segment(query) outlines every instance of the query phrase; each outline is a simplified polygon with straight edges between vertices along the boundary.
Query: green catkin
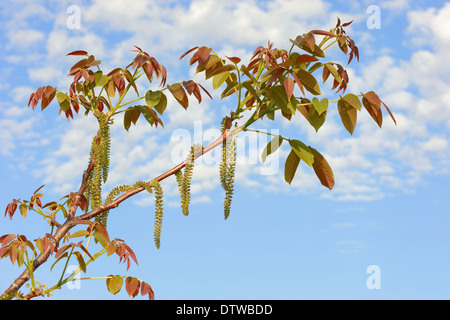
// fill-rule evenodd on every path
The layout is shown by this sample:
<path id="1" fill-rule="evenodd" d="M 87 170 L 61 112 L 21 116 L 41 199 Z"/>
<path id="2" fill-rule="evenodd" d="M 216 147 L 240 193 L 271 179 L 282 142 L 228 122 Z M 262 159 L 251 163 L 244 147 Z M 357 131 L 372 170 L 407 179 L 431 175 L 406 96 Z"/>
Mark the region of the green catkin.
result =
<path id="1" fill-rule="evenodd" d="M 155 195 L 155 216 L 154 235 L 154 239 L 155 245 L 159 250 L 160 246 L 160 242 L 161 234 L 163 219 L 163 191 L 161 186 L 159 182 L 155 180 L 150 181 L 150 186 L 154 189 Z"/>
<path id="2" fill-rule="evenodd" d="M 103 183 L 106 183 L 109 171 L 110 159 L 110 145 L 111 141 L 110 134 L 110 125 L 105 114 L 101 113 L 97 113 L 98 117 L 100 136 L 100 149 L 101 155 L 100 159 L 102 168 L 102 175 Z"/>
<path id="3" fill-rule="evenodd" d="M 221 154 L 221 160 L 219 165 L 220 173 L 220 181 L 222 186 L 225 191 L 224 210 L 224 216 L 226 220 L 229 217 L 231 205 L 232 198 L 234 190 L 234 183 L 236 163 L 236 149 L 234 137 L 230 137 L 223 141 L 222 145 Z M 222 121 L 221 125 L 222 131 L 226 130 L 226 123 L 228 119 L 226 116 Z"/>
<path id="4" fill-rule="evenodd" d="M 159 182 L 155 180 L 153 180 L 148 183 L 141 181 L 136 182 L 133 186 L 133 188 L 139 187 L 143 188 L 150 193 L 155 193 L 155 214 L 154 235 L 154 239 L 155 245 L 159 250 L 160 246 L 160 242 L 162 226 L 163 218 L 163 191 L 161 186 Z"/>
<path id="5" fill-rule="evenodd" d="M 179 171 L 175 174 L 179 187 L 181 198 L 181 202 L 182 212 L 185 216 L 189 216 L 189 207 L 191 195 L 191 184 L 194 166 L 195 159 L 202 154 L 203 150 L 203 146 L 199 144 L 195 144 L 195 145 L 191 147 L 189 154 L 187 158 L 185 167 L 184 168 L 184 172 Z"/>
<path id="6" fill-rule="evenodd" d="M 234 190 L 234 183 L 236 163 L 236 148 L 234 138 L 230 137 L 232 138 L 227 139 L 226 154 L 226 167 L 224 187 L 225 192 L 224 209 L 224 216 L 226 220 L 229 217 L 231 205 L 232 198 Z"/>
<path id="7" fill-rule="evenodd" d="M 120 185 L 122 186 L 117 186 L 112 189 L 106 198 L 104 202 L 104 205 L 111 203 L 119 194 L 124 193 L 133 188 L 127 185 Z M 107 226 L 107 221 L 109 213 L 109 210 L 106 210 L 101 213 L 95 217 L 96 221 L 101 223 L 106 229 Z"/>

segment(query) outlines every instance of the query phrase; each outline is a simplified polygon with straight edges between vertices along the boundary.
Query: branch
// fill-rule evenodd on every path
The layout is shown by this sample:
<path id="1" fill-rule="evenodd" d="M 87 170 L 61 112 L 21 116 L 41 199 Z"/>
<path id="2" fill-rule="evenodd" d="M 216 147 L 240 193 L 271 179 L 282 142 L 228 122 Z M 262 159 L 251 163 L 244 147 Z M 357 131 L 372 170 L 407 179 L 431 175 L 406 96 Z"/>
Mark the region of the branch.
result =
<path id="1" fill-rule="evenodd" d="M 70 208 L 68 218 L 65 223 L 57 227 L 54 237 L 51 240 L 57 248 L 60 241 L 75 224 L 73 222 L 81 220 L 89 220 L 106 210 L 109 210 L 118 207 L 123 201 L 144 190 L 141 186 L 125 193 L 110 203 L 105 205 L 102 205 L 98 208 L 75 218 L 75 212 L 79 204 L 80 198 L 84 192 L 86 187 L 86 183 L 90 173 L 93 168 L 95 163 L 95 159 L 92 159 L 86 171 L 84 172 L 80 188 L 75 199 Z M 213 149 L 224 142 L 228 137 L 242 130 L 243 127 L 236 128 L 235 130 L 230 130 L 232 120 L 227 123 L 226 128 L 218 139 L 211 143 L 203 149 L 202 153 L 197 156 L 197 158 Z M 30 278 L 30 273 L 28 269 L 25 269 L 21 275 L 16 279 L 4 293 L 5 294 L 13 293 L 18 291 L 22 285 L 26 283 Z M 33 272 L 46 261 L 54 249 L 49 247 L 44 251 L 33 261 Z M 174 174 L 180 170 L 186 165 L 186 161 L 183 162 L 164 173 L 154 179 L 159 182 Z M 26 297 L 31 298 L 36 295 L 29 295 Z"/>
<path id="2" fill-rule="evenodd" d="M 141 192 L 146 189 L 140 187 L 136 188 L 128 191 L 123 194 L 113 201 L 105 205 L 102 205 L 98 208 L 82 215 L 75 217 L 75 220 L 89 220 L 101 213 L 108 210 L 118 207 L 120 203 L 133 196 Z M 202 153 L 197 156 L 197 158 L 206 153 L 210 151 L 216 147 L 221 144 L 230 136 L 242 130 L 243 127 L 240 127 L 234 130 L 225 129 L 221 136 L 204 148 L 203 149 Z M 154 179 L 159 182 L 174 174 L 180 170 L 184 168 L 187 162 L 184 161 Z"/>

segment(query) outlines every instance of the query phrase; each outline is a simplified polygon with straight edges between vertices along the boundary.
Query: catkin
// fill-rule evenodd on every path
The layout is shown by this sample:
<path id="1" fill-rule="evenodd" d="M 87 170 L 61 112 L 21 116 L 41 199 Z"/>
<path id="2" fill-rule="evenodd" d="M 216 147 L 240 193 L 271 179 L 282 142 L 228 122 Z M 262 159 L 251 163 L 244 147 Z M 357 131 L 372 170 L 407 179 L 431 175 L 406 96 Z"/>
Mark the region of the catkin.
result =
<path id="1" fill-rule="evenodd" d="M 220 180 L 222 187 L 225 191 L 224 210 L 224 217 L 226 220 L 229 216 L 231 207 L 231 203 L 234 190 L 234 185 L 236 162 L 236 150 L 235 141 L 232 136 L 224 140 L 222 144 L 221 155 L 221 160 L 219 165 L 220 173 Z M 228 119 L 226 116 L 222 121 L 222 131 L 226 130 L 226 123 Z"/>
<path id="2" fill-rule="evenodd" d="M 194 166 L 195 159 L 202 154 L 203 150 L 203 146 L 199 144 L 196 144 L 190 148 L 190 151 L 186 161 L 186 164 L 184 168 L 184 172 L 179 171 L 175 173 L 175 175 L 178 185 L 181 198 L 181 204 L 182 212 L 185 216 L 189 216 L 189 207 L 191 195 L 191 184 Z"/>

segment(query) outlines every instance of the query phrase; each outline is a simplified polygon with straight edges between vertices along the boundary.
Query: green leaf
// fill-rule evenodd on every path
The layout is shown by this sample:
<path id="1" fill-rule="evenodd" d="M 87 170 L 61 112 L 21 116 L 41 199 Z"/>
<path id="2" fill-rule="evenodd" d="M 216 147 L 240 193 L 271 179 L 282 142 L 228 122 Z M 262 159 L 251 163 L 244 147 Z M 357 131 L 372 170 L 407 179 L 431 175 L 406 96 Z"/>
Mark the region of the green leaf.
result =
<path id="1" fill-rule="evenodd" d="M 147 105 L 151 108 L 155 107 L 160 102 L 162 95 L 161 96 L 161 91 L 154 91 L 150 90 L 146 92 L 145 98 Z"/>
<path id="2" fill-rule="evenodd" d="M 277 135 L 268 143 L 263 151 L 262 156 L 262 163 L 264 163 L 268 155 L 269 155 L 275 152 L 281 145 L 283 141 L 284 140 L 282 136 L 278 135 Z"/>
<path id="3" fill-rule="evenodd" d="M 154 108 L 161 116 L 165 110 L 167 106 L 167 99 L 166 95 L 162 92 L 161 93 L 161 97 L 159 102 Z"/>
<path id="4" fill-rule="evenodd" d="M 87 236 L 89 235 L 89 232 L 86 230 L 79 230 L 70 235 L 70 238 L 74 238 L 78 237 Z"/>
<path id="5" fill-rule="evenodd" d="M 76 251 L 73 252 L 73 253 L 77 259 L 78 262 L 81 269 L 85 274 L 86 272 L 86 265 L 84 260 L 80 252 Z"/>
<path id="6" fill-rule="evenodd" d="M 56 98 L 59 103 L 61 103 L 65 100 L 66 100 L 68 96 L 66 95 L 68 94 L 58 91 L 56 95 Z"/>
<path id="7" fill-rule="evenodd" d="M 130 107 L 125 111 L 124 118 L 124 126 L 127 131 L 128 131 L 131 125 L 132 118 L 134 110 L 134 108 Z"/>
<path id="8" fill-rule="evenodd" d="M 333 76 L 336 81 L 340 84 L 341 84 L 342 80 L 337 70 L 332 63 L 327 63 L 323 65 L 325 66 Z"/>
<path id="9" fill-rule="evenodd" d="M 315 128 L 316 132 L 318 131 L 325 121 L 327 112 L 326 111 L 319 115 L 315 108 L 310 108 L 309 111 L 308 118 L 307 118 L 310 124 Z"/>
<path id="10" fill-rule="evenodd" d="M 312 101 L 314 109 L 316 110 L 319 115 L 320 115 L 328 109 L 329 103 L 327 98 L 325 98 L 319 101 L 317 97 L 313 97 Z"/>
<path id="11" fill-rule="evenodd" d="M 271 91 L 272 98 L 275 103 L 281 110 L 287 114 L 295 114 L 295 109 L 287 98 L 287 97 L 284 86 L 280 85 L 278 85 L 271 88 L 270 89 L 270 93 Z"/>
<path id="12" fill-rule="evenodd" d="M 60 256 L 52 265 L 50 269 L 51 272 L 53 268 L 56 264 L 58 262 L 62 259 L 68 256 L 68 253 L 66 252 Z"/>
<path id="13" fill-rule="evenodd" d="M 347 131 L 352 135 L 354 131 L 356 125 L 357 119 L 357 109 L 353 108 L 350 104 L 346 103 L 342 98 L 340 98 L 337 104 L 339 113 L 343 124 Z"/>
<path id="14" fill-rule="evenodd" d="M 94 234 L 93 235 L 97 240 L 104 248 L 107 247 L 108 243 L 107 239 L 100 233 L 96 231 L 92 233 Z"/>
<path id="15" fill-rule="evenodd" d="M 319 85 L 317 81 L 314 76 L 313 76 L 308 72 L 304 70 L 300 69 L 296 69 L 295 72 L 297 76 L 300 80 L 305 88 L 310 92 L 315 95 L 320 95 L 321 93 Z"/>
<path id="16" fill-rule="evenodd" d="M 19 207 L 19 210 L 21 214 L 25 219 L 27 215 L 27 206 L 23 204 L 22 203 Z"/>
<path id="17" fill-rule="evenodd" d="M 213 88 L 216 89 L 220 87 L 226 80 L 229 76 L 230 73 L 228 72 L 225 72 L 221 73 L 214 75 L 212 85 L 213 83 Z"/>
<path id="18" fill-rule="evenodd" d="M 122 276 L 117 275 L 115 276 L 110 276 L 106 279 L 106 283 L 108 291 L 115 295 L 116 294 L 120 291 L 123 283 L 123 279 Z"/>
<path id="19" fill-rule="evenodd" d="M 354 108 L 358 110 L 361 110 L 361 103 L 359 99 L 356 95 L 350 93 L 342 97 L 342 99 Z"/>
<path id="20" fill-rule="evenodd" d="M 298 140 L 290 140 L 289 143 L 292 148 L 292 149 L 297 155 L 302 160 L 309 166 L 313 166 L 312 165 L 314 161 L 314 156 L 311 151 L 309 147 L 307 146 L 302 142 Z"/>
<path id="21" fill-rule="evenodd" d="M 285 181 L 290 185 L 294 177 L 298 166 L 300 161 L 300 159 L 293 149 L 291 151 L 286 160 L 284 173 Z"/>

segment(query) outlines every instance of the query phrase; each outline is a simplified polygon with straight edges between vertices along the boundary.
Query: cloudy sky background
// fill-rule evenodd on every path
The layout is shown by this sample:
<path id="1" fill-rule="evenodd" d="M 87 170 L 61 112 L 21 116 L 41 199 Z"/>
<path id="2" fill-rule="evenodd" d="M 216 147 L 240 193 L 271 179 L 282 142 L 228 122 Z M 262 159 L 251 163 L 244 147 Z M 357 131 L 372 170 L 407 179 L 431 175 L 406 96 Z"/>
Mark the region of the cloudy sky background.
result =
<path id="1" fill-rule="evenodd" d="M 353 137 L 342 126 L 335 105 L 331 105 L 326 122 L 317 134 L 300 114 L 290 122 L 280 119 L 255 123 L 255 127 L 301 140 L 313 146 L 325 155 L 335 173 L 336 185 L 332 192 L 321 186 L 311 169 L 303 163 L 290 187 L 283 179 L 284 162 L 289 150 L 285 144 L 262 165 L 259 156 L 268 141 L 266 136 L 240 135 L 237 181 L 230 219 L 223 221 L 223 195 L 218 178 L 217 153 L 210 154 L 195 168 L 191 214 L 186 218 L 181 213 L 175 179 L 168 178 L 162 185 L 166 196 L 161 250 L 155 250 L 153 243 L 153 197 L 141 193 L 110 213 L 109 235 L 125 240 L 138 255 L 139 267 L 132 266 L 129 271 L 114 257 L 104 258 L 89 267 L 87 276 L 118 274 L 136 276 L 150 283 L 159 299 L 262 299 L 355 298 L 446 299 L 450 298 L 448 188 L 449 176 L 450 66 L 447 62 L 450 45 L 450 2 L 397 0 L 393 1 L 224 1 L 204 0 L 182 1 L 105 1 L 28 1 L 17 0 L 0 3 L 0 163 L 0 207 L 4 207 L 14 198 L 27 199 L 35 189 L 45 183 L 45 201 L 57 200 L 77 188 L 88 160 L 90 141 L 96 130 L 96 122 L 80 115 L 70 122 L 58 115 L 56 102 L 43 111 L 27 109 L 28 96 L 40 86 L 52 85 L 65 92 L 71 80 L 65 76 L 77 59 L 65 55 L 79 48 L 95 55 L 105 71 L 128 65 L 135 55 L 131 51 L 136 44 L 168 68 L 168 84 L 191 78 L 212 89 L 209 83 L 189 68 L 187 59 L 178 61 L 181 54 L 195 45 L 210 46 L 221 55 L 240 56 L 246 62 L 256 47 L 272 40 L 276 47 L 290 49 L 289 39 L 313 29 L 328 29 L 335 26 L 337 16 L 343 21 L 355 20 L 347 32 L 356 42 L 360 51 L 360 62 L 353 61 L 348 68 L 350 81 L 348 91 L 356 93 L 375 90 L 397 118 L 397 126 L 386 116 L 381 131 L 365 111 L 358 114 L 358 122 Z M 186 112 L 171 97 L 163 119 L 166 128 L 152 128 L 141 120 L 126 133 L 119 116 L 113 129 L 111 171 L 105 191 L 116 185 L 154 178 L 174 166 L 181 134 L 188 134 L 192 141 L 207 144 L 217 133 L 222 117 L 235 107 L 233 100 L 221 100 L 219 89 L 199 105 L 193 100 Z M 43 219 L 31 215 L 25 220 L 17 213 L 12 222 L 4 217 L 0 223 L 0 234 L 18 233 L 34 239 L 48 232 Z M 82 281 L 80 289 L 65 289 L 54 296 L 60 299 L 95 298 L 127 298 L 126 292 L 113 296 L 106 292 L 104 280 Z M 4 260 L 0 264 L 0 287 L 4 290 L 21 271 Z M 369 290 L 367 267 L 377 265 L 381 272 L 381 288 Z M 62 269 L 56 267 L 50 275 L 44 265 L 35 275 L 42 283 L 53 285 Z M 69 29 L 66 24 L 72 13 L 66 10 L 73 5 L 81 9 L 80 29 Z M 327 58 L 345 65 L 347 58 L 339 50 L 329 49 Z M 379 29 L 369 28 L 373 12 L 367 8 L 380 9 Z M 138 87 L 142 93 L 149 89 L 143 80 Z M 328 99 L 337 98 L 328 90 L 323 90 Z"/>

